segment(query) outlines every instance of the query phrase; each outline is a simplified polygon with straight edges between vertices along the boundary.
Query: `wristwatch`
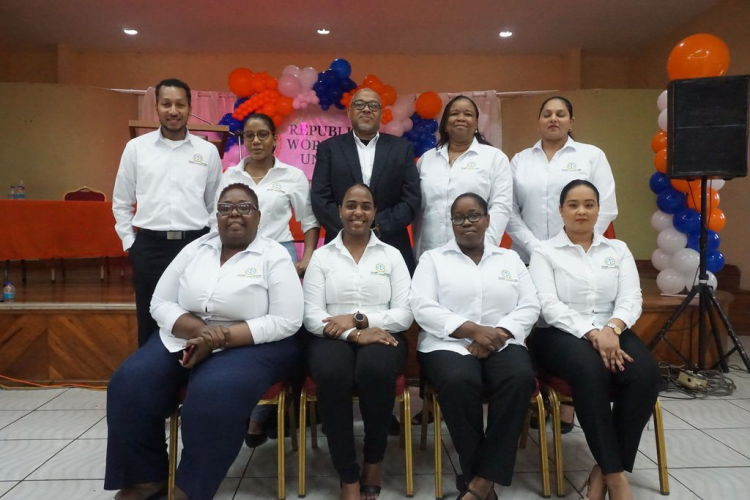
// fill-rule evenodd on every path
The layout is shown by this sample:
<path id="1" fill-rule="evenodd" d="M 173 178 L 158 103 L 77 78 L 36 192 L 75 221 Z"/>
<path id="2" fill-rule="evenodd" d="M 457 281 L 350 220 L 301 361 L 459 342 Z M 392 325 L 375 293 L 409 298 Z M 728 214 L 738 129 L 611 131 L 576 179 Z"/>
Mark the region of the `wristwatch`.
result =
<path id="1" fill-rule="evenodd" d="M 357 329 L 361 330 L 365 328 L 365 322 L 366 318 L 365 315 L 358 311 L 354 314 L 354 318 L 355 324 Z"/>
<path id="2" fill-rule="evenodd" d="M 612 329 L 617 336 L 621 335 L 622 331 L 622 329 L 618 326 L 612 322 L 609 322 L 606 326 Z"/>

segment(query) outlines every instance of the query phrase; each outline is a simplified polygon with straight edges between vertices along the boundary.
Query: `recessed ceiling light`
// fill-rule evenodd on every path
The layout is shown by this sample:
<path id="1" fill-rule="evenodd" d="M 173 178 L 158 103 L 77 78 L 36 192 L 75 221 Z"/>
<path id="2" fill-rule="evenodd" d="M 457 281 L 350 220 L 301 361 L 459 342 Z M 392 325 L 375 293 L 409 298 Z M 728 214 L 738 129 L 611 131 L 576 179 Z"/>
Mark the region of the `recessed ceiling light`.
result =
<path id="1" fill-rule="evenodd" d="M 513 34 L 513 32 L 509 31 L 501 31 L 499 34 L 499 36 L 504 38 L 511 37 Z"/>
<path id="2" fill-rule="evenodd" d="M 138 31 L 134 29 L 126 28 L 122 30 L 125 34 L 133 36 L 138 34 Z"/>
<path id="3" fill-rule="evenodd" d="M 325 35 L 329 34 L 331 32 L 327 29 L 323 28 L 322 29 L 318 29 L 317 32 L 318 34 Z"/>

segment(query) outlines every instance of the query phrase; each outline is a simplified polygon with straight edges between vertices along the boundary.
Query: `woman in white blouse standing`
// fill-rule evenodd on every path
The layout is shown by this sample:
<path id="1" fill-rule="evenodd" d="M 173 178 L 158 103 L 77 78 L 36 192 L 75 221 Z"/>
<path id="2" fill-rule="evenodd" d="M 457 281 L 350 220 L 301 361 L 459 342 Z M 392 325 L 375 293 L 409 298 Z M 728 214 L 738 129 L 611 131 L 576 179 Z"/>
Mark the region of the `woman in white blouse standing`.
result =
<path id="1" fill-rule="evenodd" d="M 474 192 L 487 201 L 492 220 L 487 230 L 488 245 L 499 246 L 510 217 L 512 201 L 512 180 L 508 158 L 503 152 L 489 144 L 478 130 L 479 111 L 475 103 L 468 97 L 460 95 L 451 100 L 445 107 L 439 126 L 439 139 L 436 148 L 425 153 L 420 159 L 417 165 L 420 175 L 422 198 L 422 209 L 414 223 L 415 256 L 417 261 L 425 251 L 442 246 L 453 238 L 450 220 L 450 208 L 457 196 L 466 192 Z"/>
<path id="2" fill-rule="evenodd" d="M 217 207 L 218 233 L 209 233 L 185 247 L 172 262 L 159 280 L 151 304 L 151 313 L 161 330 L 121 365 L 111 379 L 107 392 L 108 443 L 105 490 L 119 489 L 116 499 L 145 499 L 154 497 L 167 486 L 168 462 L 163 421 L 178 407 L 178 389 L 187 385 L 187 394 L 181 410 L 183 450 L 176 478 L 175 499 L 212 499 L 243 444 L 247 417 L 268 388 L 285 377 L 298 358 L 298 350 L 293 335 L 302 325 L 303 309 L 302 288 L 290 257 L 278 243 L 258 234 L 259 211 L 257 195 L 245 184 L 234 184 L 222 189 Z"/>
<path id="3" fill-rule="evenodd" d="M 561 96 L 555 96 L 543 101 L 537 123 L 542 138 L 532 147 L 524 150 L 514 156 L 511 162 L 513 185 L 513 210 L 506 230 L 513 240 L 513 249 L 517 251 L 524 262 L 528 263 L 532 253 L 541 242 L 553 237 L 561 230 L 562 224 L 558 208 L 558 198 L 563 187 L 572 180 L 583 179 L 591 181 L 600 191 L 602 200 L 600 213 L 594 229 L 602 235 L 618 214 L 615 193 L 615 185 L 611 168 L 603 151 L 594 146 L 574 141 L 571 134 L 574 122 L 573 107 L 569 100 Z"/>
<path id="4" fill-rule="evenodd" d="M 331 458 L 341 479 L 341 500 L 373 500 L 379 496 L 382 475 L 382 462 L 386 448 L 390 418 L 395 400 L 395 383 L 405 364 L 406 341 L 402 333 L 409 328 L 413 320 L 408 301 L 410 281 L 409 271 L 399 250 L 380 241 L 370 229 L 376 213 L 372 193 L 365 184 L 355 184 L 346 191 L 339 210 L 343 228 L 336 238 L 314 253 L 304 280 L 305 309 L 304 326 L 315 336 L 308 345 L 308 364 L 317 388 L 318 408 L 327 437 Z M 361 473 L 356 460 L 352 402 L 352 395 L 356 389 L 365 430 L 364 447 L 364 462 Z"/>
<path id="5" fill-rule="evenodd" d="M 277 141 L 275 124 L 266 114 L 251 114 L 247 119 L 242 132 L 247 155 L 240 164 L 226 170 L 222 178 L 218 193 L 227 185 L 235 183 L 243 183 L 248 185 L 257 193 L 264 215 L 259 227 L 259 233 L 282 244 L 291 255 L 299 274 L 303 275 L 318 242 L 320 230 L 320 226 L 312 211 L 309 183 L 302 170 L 279 161 L 273 154 Z M 295 217 L 301 224 L 304 235 L 304 253 L 299 261 L 289 226 L 293 211 Z"/>
<path id="6" fill-rule="evenodd" d="M 557 235 L 539 245 L 531 259 L 530 272 L 538 293 L 543 320 L 527 342 L 539 369 L 568 382 L 572 389 L 575 410 L 596 463 L 589 477 L 588 500 L 603 500 L 608 493 L 611 500 L 629 500 L 633 498 L 624 471 L 632 471 L 642 432 L 653 410 L 660 388 L 658 368 L 647 348 L 630 328 L 641 315 L 642 295 L 635 260 L 624 242 L 604 238 L 594 229 L 599 216 L 599 193 L 593 184 L 584 180 L 575 180 L 563 187 L 559 202 L 559 210 L 564 226 Z"/>
<path id="7" fill-rule="evenodd" d="M 426 380 L 435 387 L 444 417 L 459 456 L 462 472 L 469 488 L 458 497 L 464 500 L 495 499 L 494 484 L 511 485 L 518 441 L 535 383 L 531 360 L 523 342 L 538 319 L 540 308 L 535 289 L 526 267 L 516 253 L 487 243 L 484 235 L 492 223 L 487 204 L 481 196 L 473 193 L 459 195 L 452 204 L 450 220 L 455 239 L 422 255 L 412 281 L 410 303 L 416 320 L 421 327 L 418 343 L 418 355 Z M 483 389 L 486 385 L 489 392 L 489 411 L 486 431 L 483 424 Z"/>

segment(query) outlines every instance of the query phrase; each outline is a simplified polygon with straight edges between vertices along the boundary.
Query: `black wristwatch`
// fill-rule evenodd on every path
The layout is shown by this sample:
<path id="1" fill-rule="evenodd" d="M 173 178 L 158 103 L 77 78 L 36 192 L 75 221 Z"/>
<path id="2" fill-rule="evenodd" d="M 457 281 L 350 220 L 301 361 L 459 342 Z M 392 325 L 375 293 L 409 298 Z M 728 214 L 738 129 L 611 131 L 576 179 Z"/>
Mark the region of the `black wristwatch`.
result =
<path id="1" fill-rule="evenodd" d="M 361 330 L 365 328 L 365 322 L 366 318 L 365 315 L 358 311 L 354 314 L 354 318 L 355 324 L 357 329 Z"/>

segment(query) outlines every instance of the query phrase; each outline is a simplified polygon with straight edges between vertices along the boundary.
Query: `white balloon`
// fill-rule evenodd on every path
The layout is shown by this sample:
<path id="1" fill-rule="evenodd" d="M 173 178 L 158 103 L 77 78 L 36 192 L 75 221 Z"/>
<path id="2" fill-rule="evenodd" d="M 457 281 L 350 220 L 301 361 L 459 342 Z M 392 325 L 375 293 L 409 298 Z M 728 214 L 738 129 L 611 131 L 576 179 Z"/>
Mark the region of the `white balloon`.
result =
<path id="1" fill-rule="evenodd" d="M 673 268 L 684 276 L 694 275 L 699 265 L 700 257 L 699 253 L 691 248 L 683 248 L 675 253 L 672 258 L 670 267 Z"/>
<path id="2" fill-rule="evenodd" d="M 282 75 L 285 75 L 290 74 L 296 77 L 299 77 L 301 72 L 300 68 L 295 65 L 287 65 L 282 72 Z"/>
<path id="3" fill-rule="evenodd" d="M 658 247 L 667 253 L 671 254 L 675 254 L 686 246 L 687 242 L 687 236 L 676 229 L 672 227 L 673 228 L 668 228 L 660 232 L 657 238 Z"/>
<path id="4" fill-rule="evenodd" d="M 652 254 L 652 263 L 657 270 L 661 271 L 670 267 L 671 261 L 673 256 L 665 252 L 658 247 Z"/>
<path id="5" fill-rule="evenodd" d="M 709 185 L 708 187 L 712 188 L 718 191 L 719 190 L 724 186 L 726 181 L 722 179 L 713 179 L 709 181 Z"/>
<path id="6" fill-rule="evenodd" d="M 657 277 L 657 286 L 664 294 L 676 294 L 683 290 L 685 286 L 684 278 L 675 270 L 671 268 L 660 271 Z"/>
<path id="7" fill-rule="evenodd" d="M 310 90 L 317 81 L 318 77 L 318 73 L 316 69 L 312 67 L 306 67 L 300 71 L 299 77 L 304 89 Z"/>
<path id="8" fill-rule="evenodd" d="M 657 231 L 660 232 L 668 228 L 673 227 L 673 215 L 665 213 L 659 210 L 652 215 L 651 222 L 652 227 Z"/>
<path id="9" fill-rule="evenodd" d="M 663 109 L 660 113 L 657 121 L 658 125 L 663 131 L 667 132 L 668 126 L 668 118 L 667 109 Z"/>
<path id="10" fill-rule="evenodd" d="M 699 277 L 696 275 L 692 275 L 686 279 L 686 288 L 690 291 L 694 285 L 697 285 L 699 281 Z M 708 280 L 708 285 L 712 287 L 715 291 L 718 286 L 718 281 L 715 275 L 711 272 L 707 270 Z"/>
<path id="11" fill-rule="evenodd" d="M 657 107 L 660 112 L 666 109 L 667 108 L 668 100 L 668 92 L 669 91 L 665 90 L 658 96 L 657 101 Z"/>

